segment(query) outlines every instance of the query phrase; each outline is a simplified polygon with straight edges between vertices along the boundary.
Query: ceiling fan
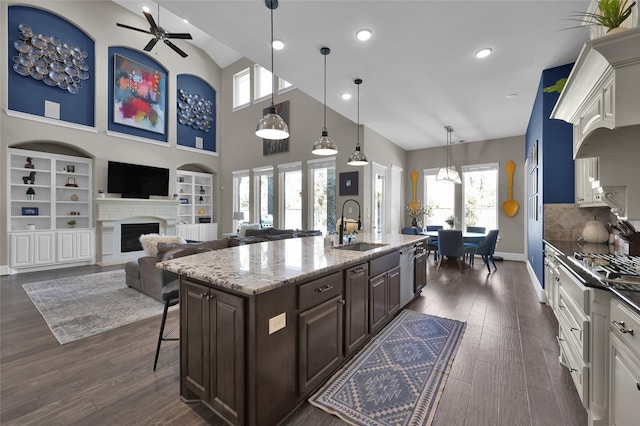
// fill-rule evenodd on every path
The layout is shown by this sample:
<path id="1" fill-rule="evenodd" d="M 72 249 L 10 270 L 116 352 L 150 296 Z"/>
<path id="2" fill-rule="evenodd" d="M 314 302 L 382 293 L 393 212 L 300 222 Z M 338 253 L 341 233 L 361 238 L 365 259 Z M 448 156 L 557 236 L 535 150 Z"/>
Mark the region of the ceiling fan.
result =
<path id="1" fill-rule="evenodd" d="M 170 33 L 158 25 L 150 13 L 143 11 L 143 13 L 150 25 L 150 29 L 148 31 L 123 24 L 117 22 L 117 26 L 153 35 L 154 36 L 143 49 L 145 51 L 151 51 L 158 41 L 162 40 L 167 45 L 184 58 L 189 56 L 168 39 L 193 39 L 190 33 Z M 160 21 L 159 13 L 160 7 L 158 4 L 158 24 Z"/>

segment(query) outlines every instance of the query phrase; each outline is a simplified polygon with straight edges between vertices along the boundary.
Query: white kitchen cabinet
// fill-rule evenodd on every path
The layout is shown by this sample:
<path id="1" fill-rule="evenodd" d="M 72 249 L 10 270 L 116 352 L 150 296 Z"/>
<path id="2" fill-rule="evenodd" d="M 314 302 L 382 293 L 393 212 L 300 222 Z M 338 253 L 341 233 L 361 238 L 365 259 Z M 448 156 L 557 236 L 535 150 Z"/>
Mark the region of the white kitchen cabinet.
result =
<path id="1" fill-rule="evenodd" d="M 545 259 L 544 284 L 547 303 L 552 309 L 557 316 L 559 293 L 559 265 L 555 256 L 562 253 L 556 251 L 550 244 L 545 244 Z"/>
<path id="2" fill-rule="evenodd" d="M 602 194 L 593 188 L 593 183 L 599 181 L 599 157 L 591 157 L 589 158 L 577 158 L 575 161 L 575 192 L 576 204 L 580 207 L 586 207 L 607 206 L 601 199 Z"/>
<path id="3" fill-rule="evenodd" d="M 629 309 L 622 303 L 615 299 L 611 299 L 611 306 L 610 364 L 609 391 L 610 411 L 609 424 L 617 426 L 636 426 L 640 417 L 640 317 Z"/>
<path id="4" fill-rule="evenodd" d="M 558 272 L 558 302 L 557 317 L 559 325 L 558 339 L 560 348 L 560 363 L 568 367 L 580 397 L 589 415 L 589 425 L 607 425 L 609 419 L 608 402 L 609 358 L 609 303 L 610 295 L 607 291 L 586 286 L 561 263 Z"/>

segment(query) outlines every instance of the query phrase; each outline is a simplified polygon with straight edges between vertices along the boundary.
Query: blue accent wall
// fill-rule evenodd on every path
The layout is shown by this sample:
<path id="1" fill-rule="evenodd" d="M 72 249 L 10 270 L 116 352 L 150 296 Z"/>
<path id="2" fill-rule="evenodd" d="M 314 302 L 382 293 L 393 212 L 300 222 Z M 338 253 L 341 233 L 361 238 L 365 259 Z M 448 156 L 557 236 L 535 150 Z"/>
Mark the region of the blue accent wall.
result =
<path id="1" fill-rule="evenodd" d="M 147 55 L 136 50 L 124 47 L 109 47 L 108 52 L 108 61 L 109 67 L 108 74 L 109 78 L 108 111 L 108 130 L 153 140 L 160 142 L 168 142 L 168 115 L 176 111 L 167 104 L 167 99 L 170 88 L 167 69 Z M 165 129 L 164 134 L 129 126 L 114 122 L 114 65 L 115 61 L 114 57 L 116 54 L 157 70 L 162 70 L 167 76 L 166 81 L 164 105 L 165 113 Z"/>
<path id="2" fill-rule="evenodd" d="M 95 116 L 94 110 L 95 100 L 95 61 L 94 42 L 89 36 L 65 19 L 41 9 L 23 6 L 9 6 L 8 11 L 8 31 L 6 39 L 8 44 L 8 68 L 7 72 L 8 90 L 8 109 L 44 117 L 45 110 L 45 100 L 60 104 L 60 120 L 93 127 Z M 29 76 L 23 76 L 17 73 L 13 69 L 14 62 L 12 58 L 20 53 L 13 44 L 19 40 L 19 24 L 25 24 L 31 27 L 33 33 L 57 37 L 67 44 L 84 49 L 89 55 L 83 60 L 89 67 L 90 78 L 81 82 L 82 87 L 77 94 L 72 94 L 67 91 L 55 86 L 48 86 L 40 80 L 36 80 Z"/>
<path id="3" fill-rule="evenodd" d="M 574 203 L 575 195 L 573 149 L 573 126 L 561 120 L 549 119 L 560 93 L 544 93 L 543 88 L 552 86 L 559 80 L 566 77 L 570 74 L 573 64 L 568 64 L 543 71 L 538 88 L 526 134 L 526 155 L 532 152 L 534 145 L 538 142 L 538 157 L 539 165 L 537 181 L 541 189 L 536 206 L 538 213 L 537 218 L 528 218 L 528 233 L 527 237 L 528 251 L 528 259 L 540 283 L 544 283 L 544 274 L 543 243 L 544 232 L 543 209 L 544 204 L 565 203 Z"/>
<path id="4" fill-rule="evenodd" d="M 177 145 L 196 148 L 195 138 L 200 136 L 203 140 L 203 150 L 211 152 L 216 152 L 217 105 L 216 102 L 216 92 L 207 82 L 196 76 L 188 74 L 181 74 L 177 76 L 177 94 L 176 98 L 180 103 L 180 96 L 179 91 L 183 90 L 188 94 L 198 94 L 203 99 L 212 101 L 213 105 L 212 110 L 212 114 L 213 120 L 210 124 L 210 128 L 208 132 L 202 130 L 196 129 L 189 125 L 182 124 L 177 120 Z M 178 116 L 181 110 L 176 106 Z"/>

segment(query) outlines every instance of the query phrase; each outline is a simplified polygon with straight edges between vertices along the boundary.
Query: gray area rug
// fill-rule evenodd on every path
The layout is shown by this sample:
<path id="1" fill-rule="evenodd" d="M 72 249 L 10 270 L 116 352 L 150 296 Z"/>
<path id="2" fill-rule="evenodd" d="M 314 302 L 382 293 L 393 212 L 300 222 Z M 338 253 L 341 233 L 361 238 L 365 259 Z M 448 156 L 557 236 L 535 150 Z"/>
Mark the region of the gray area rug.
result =
<path id="1" fill-rule="evenodd" d="M 24 284 L 23 288 L 43 317 L 53 334 L 60 343 L 64 344 L 91 336 L 144 319 L 161 314 L 163 307 L 162 303 L 136 290 L 126 286 L 124 269 L 85 275 Z"/>

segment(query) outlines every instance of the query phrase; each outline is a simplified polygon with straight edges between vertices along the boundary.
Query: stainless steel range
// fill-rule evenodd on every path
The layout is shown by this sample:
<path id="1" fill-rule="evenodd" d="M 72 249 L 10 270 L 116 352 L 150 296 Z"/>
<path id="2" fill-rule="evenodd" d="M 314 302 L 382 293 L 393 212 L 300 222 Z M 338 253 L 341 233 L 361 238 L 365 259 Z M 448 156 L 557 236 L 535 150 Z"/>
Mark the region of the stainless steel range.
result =
<path id="1" fill-rule="evenodd" d="M 605 254 L 599 254 L 576 252 L 573 257 L 568 258 L 579 267 L 586 271 L 606 285 L 620 290 L 640 292 L 640 256 Z"/>

